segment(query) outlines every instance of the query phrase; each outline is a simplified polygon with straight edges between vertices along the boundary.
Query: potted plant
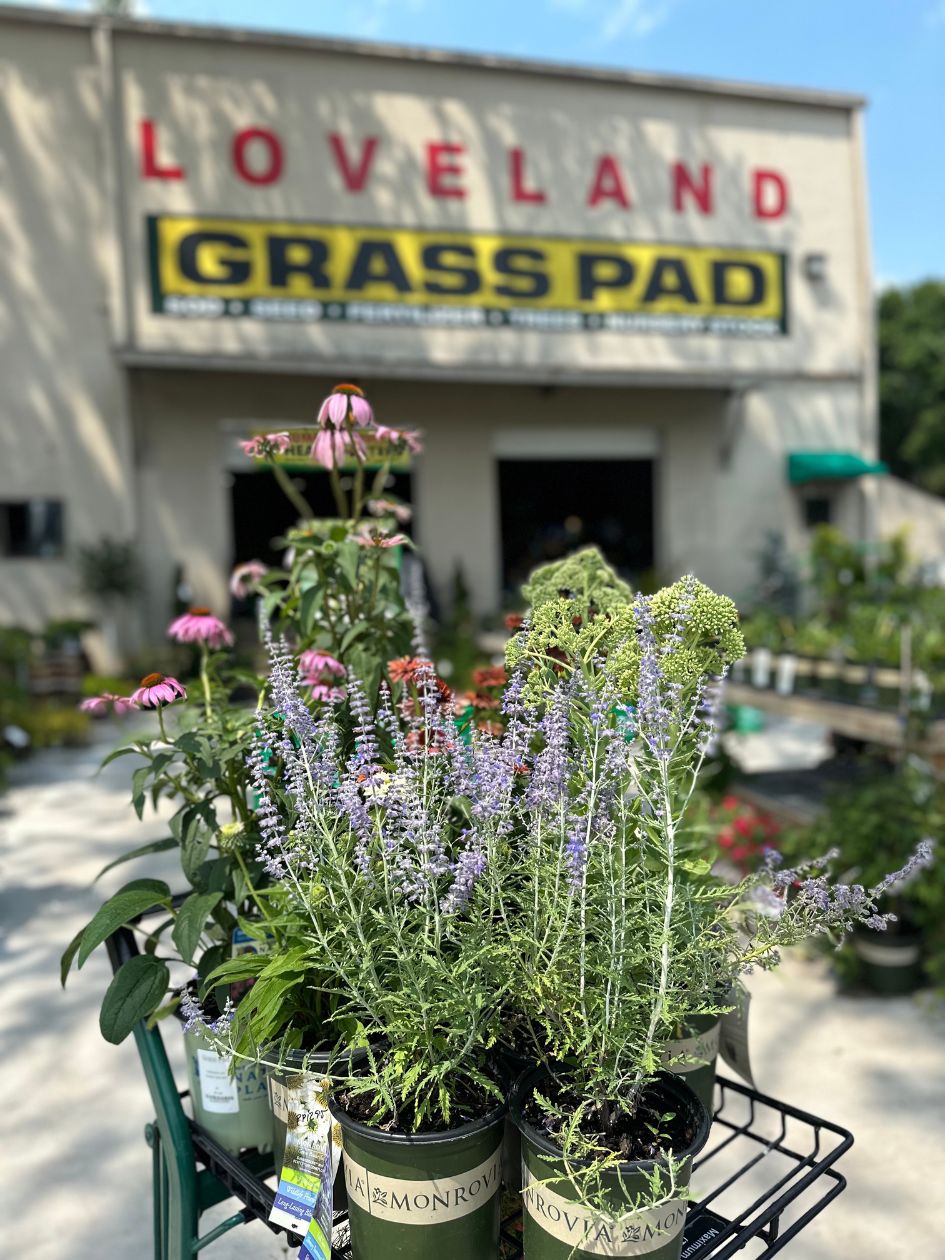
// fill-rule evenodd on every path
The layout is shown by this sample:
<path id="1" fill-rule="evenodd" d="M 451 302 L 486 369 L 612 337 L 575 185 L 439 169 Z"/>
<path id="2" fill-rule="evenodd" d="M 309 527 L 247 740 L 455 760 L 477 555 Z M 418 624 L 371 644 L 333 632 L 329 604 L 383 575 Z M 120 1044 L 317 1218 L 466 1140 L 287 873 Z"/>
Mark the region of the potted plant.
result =
<path id="1" fill-rule="evenodd" d="M 879 885 L 890 865 L 903 865 L 918 844 L 929 837 L 938 840 L 945 825 L 945 806 L 941 787 L 928 769 L 915 762 L 896 768 L 869 760 L 858 783 L 831 795 L 822 814 L 811 825 L 784 833 L 780 842 L 787 861 L 813 847 L 834 852 L 837 867 L 864 884 Z M 883 894 L 882 909 L 891 916 L 886 930 L 880 934 L 855 930 L 849 945 L 836 959 L 840 973 L 849 983 L 862 983 L 877 993 L 898 994 L 913 990 L 922 980 L 924 942 L 939 939 L 942 906 L 945 901 L 942 863 L 939 856 L 924 878 L 887 884 Z"/>
<path id="2" fill-rule="evenodd" d="M 732 1005 L 731 989 L 746 966 L 775 964 L 778 947 L 859 921 L 882 927 L 874 900 L 883 890 L 830 884 L 822 861 L 779 872 L 776 855 L 735 885 L 718 877 L 682 825 L 709 738 L 712 678 L 726 669 L 720 628 L 734 623 L 734 606 L 689 578 L 632 606 L 633 634 L 618 653 L 582 654 L 577 636 L 555 660 L 558 670 L 542 696 L 527 690 L 527 673 L 513 674 L 510 690 L 525 701 L 525 713 L 505 736 L 516 738 L 528 782 L 514 801 L 510 820 L 521 841 L 504 852 L 510 866 L 502 879 L 498 924 L 515 982 L 512 1000 L 518 1019 L 532 1030 L 536 1069 L 520 1078 L 511 1097 L 511 1113 L 522 1135 L 526 1254 L 532 1257 L 583 1257 L 634 1245 L 666 1260 L 680 1256 L 690 1164 L 707 1134 L 708 1116 L 684 1079 L 700 1052 L 677 1057 L 669 1048 L 679 1030 L 699 1017 L 713 1019 Z M 549 625 L 541 607 L 533 610 L 532 627 Z M 684 1070 L 680 1081 L 660 1072 L 663 1066 Z M 626 609 L 610 613 L 626 627 Z"/>
<path id="3" fill-rule="evenodd" d="M 181 882 L 189 891 L 176 897 L 164 880 L 134 879 L 109 898 L 68 947 L 61 962 L 63 984 L 74 962 L 80 968 L 91 952 L 122 924 L 133 926 L 143 937 L 144 951 L 119 968 L 103 998 L 99 1025 L 106 1040 L 119 1044 L 140 1019 L 158 1019 L 176 1013 L 184 986 L 206 977 L 221 961 L 254 946 L 237 925 L 238 912 L 251 906 L 266 878 L 255 854 L 258 842 L 256 816 L 247 797 L 243 768 L 254 726 L 254 713 L 232 698 L 248 679 L 225 650 L 233 645 L 229 629 L 206 609 L 195 609 L 174 620 L 168 630 L 173 641 L 195 647 L 198 657 L 197 684 L 189 690 L 174 677 L 158 674 L 146 676 L 131 697 L 99 696 L 94 699 L 100 706 L 133 707 L 156 714 L 158 730 L 153 736 L 138 738 L 108 755 L 104 764 L 128 755 L 139 761 L 132 775 L 132 805 L 140 819 L 149 800 L 154 808 L 165 797 L 178 803 L 169 821 L 170 836 L 131 849 L 102 870 L 171 849 L 179 853 Z M 186 1061 L 195 1119 L 234 1154 L 245 1147 L 272 1149 L 272 1128 L 265 1073 L 256 1064 L 231 1064 L 184 1030 Z M 238 993 L 219 990 L 208 999 L 217 1003 L 216 1017 Z M 139 916 L 161 912 L 156 922 L 138 922 Z"/>
<path id="4" fill-rule="evenodd" d="M 363 1049 L 361 1070 L 345 1050 L 333 1062 L 332 1111 L 343 1139 L 345 1182 L 354 1251 L 361 1257 L 435 1256 L 447 1247 L 453 1256 L 476 1260 L 498 1255 L 500 1156 L 506 1106 L 490 1059 L 510 978 L 499 968 L 494 946 L 496 852 L 506 844 L 508 808 L 518 772 L 511 747 L 481 731 L 467 744 L 454 719 L 453 696 L 422 657 L 398 663 L 395 693 L 382 696 L 376 720 L 357 680 L 349 679 L 353 741 L 337 715 L 329 713 L 314 721 L 299 699 L 298 678 L 284 652 L 276 651 L 266 741 L 279 750 L 279 770 L 270 778 L 258 748 L 254 773 L 261 799 L 259 811 L 271 871 L 300 913 L 292 936 L 269 950 L 269 966 L 232 1020 L 227 1041 L 218 1031 L 215 1041 L 239 1053 L 241 1036 L 261 1041 L 273 1031 L 260 1022 L 298 982 L 325 995 L 324 1025 L 341 1046 Z"/>

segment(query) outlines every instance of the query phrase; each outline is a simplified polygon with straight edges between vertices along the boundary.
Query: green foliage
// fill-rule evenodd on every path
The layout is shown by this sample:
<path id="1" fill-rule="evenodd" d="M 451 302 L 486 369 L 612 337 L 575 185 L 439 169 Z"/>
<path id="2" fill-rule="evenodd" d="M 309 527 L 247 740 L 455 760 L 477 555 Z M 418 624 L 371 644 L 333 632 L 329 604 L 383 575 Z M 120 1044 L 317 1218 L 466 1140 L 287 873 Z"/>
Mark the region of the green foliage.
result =
<path id="1" fill-rule="evenodd" d="M 142 581 L 140 567 L 133 543 L 104 538 L 97 543 L 80 548 L 78 552 L 77 563 L 80 585 L 83 592 L 99 600 L 130 599 L 140 592 Z"/>
<path id="2" fill-rule="evenodd" d="M 919 929 L 923 937 L 929 975 L 937 985 L 945 985 L 945 859 L 940 848 L 945 835 L 945 786 L 921 763 L 915 760 L 895 769 L 881 763 L 866 763 L 861 781 L 830 796 L 820 816 L 810 824 L 784 833 L 778 843 L 788 860 L 810 852 L 837 851 L 836 867 L 848 878 L 869 886 L 876 884 L 888 870 L 903 866 L 919 841 L 930 836 L 938 845 L 933 866 L 903 887 L 894 888 L 885 899 L 885 907 Z"/>
<path id="3" fill-rule="evenodd" d="M 525 699 L 536 705 L 556 686 L 556 679 L 573 671 L 593 671 L 594 663 L 603 660 L 624 702 L 633 705 L 636 700 L 641 656 L 633 604 L 616 600 L 616 588 L 605 585 L 606 610 L 596 611 L 594 604 L 558 594 L 531 609 L 525 628 L 510 638 L 505 657 L 510 674 L 521 668 L 526 672 Z M 692 589 L 692 601 L 681 644 L 674 644 L 668 660 L 674 681 L 690 688 L 705 673 L 721 675 L 732 662 L 744 656 L 745 646 L 738 624 L 738 613 L 733 601 L 693 579 L 684 578 L 651 597 L 657 638 L 668 647 L 675 614 L 685 591 Z"/>
<path id="4" fill-rule="evenodd" d="M 945 281 L 930 281 L 905 289 L 888 289 L 881 295 L 878 308 L 879 343 L 881 453 L 894 472 L 935 493 L 945 492 Z"/>
<path id="5" fill-rule="evenodd" d="M 576 615 L 587 615 L 592 612 L 603 612 L 632 603 L 634 593 L 631 587 L 619 577 L 596 546 L 589 546 L 572 553 L 563 559 L 548 563 L 536 568 L 522 588 L 523 597 L 532 608 L 563 598 L 573 602 Z"/>
<path id="6" fill-rule="evenodd" d="M 119 1045 L 130 1033 L 138 1022 L 151 1016 L 160 1006 L 169 984 L 170 974 L 166 964 L 147 953 L 130 958 L 116 972 L 104 996 L 99 1019 L 100 1029 L 105 1040 Z"/>
<path id="7" fill-rule="evenodd" d="M 388 661 L 409 654 L 413 624 L 401 592 L 399 548 L 363 544 L 355 540 L 363 526 L 359 521 L 309 519 L 288 532 L 285 541 L 292 559 L 287 569 L 268 573 L 260 582 L 265 589 L 264 608 L 277 633 L 288 633 L 301 649 L 314 648 L 330 653 L 361 681 L 369 697 L 375 698 Z"/>

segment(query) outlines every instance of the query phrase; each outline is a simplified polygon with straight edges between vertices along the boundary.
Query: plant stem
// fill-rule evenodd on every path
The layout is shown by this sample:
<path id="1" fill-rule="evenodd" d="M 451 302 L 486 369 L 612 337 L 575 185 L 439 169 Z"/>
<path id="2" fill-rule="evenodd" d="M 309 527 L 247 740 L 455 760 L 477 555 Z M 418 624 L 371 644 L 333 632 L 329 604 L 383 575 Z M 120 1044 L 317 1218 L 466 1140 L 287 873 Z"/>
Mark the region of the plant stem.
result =
<path id="1" fill-rule="evenodd" d="M 212 715 L 212 703 L 208 670 L 208 650 L 205 643 L 201 641 L 200 648 L 200 678 L 204 697 L 205 717 L 209 723 Z"/>
<path id="2" fill-rule="evenodd" d="M 312 519 L 314 514 L 308 502 L 295 485 L 292 479 L 281 465 L 270 455 L 269 462 L 276 480 L 286 497 L 299 514 L 302 519 L 307 520 Z"/>

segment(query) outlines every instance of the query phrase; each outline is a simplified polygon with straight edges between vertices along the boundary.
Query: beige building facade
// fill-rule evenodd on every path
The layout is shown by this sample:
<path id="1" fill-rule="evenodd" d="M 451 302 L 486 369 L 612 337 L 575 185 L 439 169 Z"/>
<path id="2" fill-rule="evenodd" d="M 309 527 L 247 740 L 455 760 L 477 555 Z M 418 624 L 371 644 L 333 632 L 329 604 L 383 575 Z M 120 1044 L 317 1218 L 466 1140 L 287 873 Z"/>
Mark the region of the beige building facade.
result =
<path id="1" fill-rule="evenodd" d="M 599 540 L 633 577 L 693 572 L 737 596 L 748 592 L 766 530 L 777 530 L 798 550 L 812 521 L 829 518 L 860 538 L 877 528 L 871 478 L 790 484 L 789 454 L 836 451 L 876 459 L 877 411 L 861 100 L 836 95 L 603 72 L 401 49 L 0 9 L 0 519 L 0 617 L 31 625 L 83 610 L 73 561 L 76 548 L 107 538 L 134 540 L 147 573 L 143 624 L 158 634 L 181 566 L 195 599 L 226 611 L 228 571 L 274 535 L 268 493 L 241 454 L 237 440 L 259 430 L 311 425 L 319 400 L 336 379 L 361 382 L 383 423 L 423 428 L 426 448 L 409 473 L 416 529 L 434 587 L 444 592 L 459 564 L 479 610 L 498 608 L 530 563 L 578 541 Z"/>

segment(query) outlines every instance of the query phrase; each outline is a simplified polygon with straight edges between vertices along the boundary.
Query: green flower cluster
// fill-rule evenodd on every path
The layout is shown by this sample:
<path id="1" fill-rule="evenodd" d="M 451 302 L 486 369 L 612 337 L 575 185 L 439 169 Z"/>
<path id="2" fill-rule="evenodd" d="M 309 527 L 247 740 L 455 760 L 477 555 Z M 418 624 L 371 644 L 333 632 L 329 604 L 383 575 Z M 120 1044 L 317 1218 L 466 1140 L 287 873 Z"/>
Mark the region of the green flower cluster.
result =
<path id="1" fill-rule="evenodd" d="M 534 599 L 526 626 L 508 642 L 505 662 L 510 673 L 525 669 L 524 699 L 530 704 L 540 704 L 557 677 L 575 668 L 590 672 L 599 660 L 629 704 L 636 702 L 641 654 L 630 589 L 617 577 L 598 553 L 584 552 L 538 571 L 543 580 L 530 582 L 524 591 Z M 733 601 L 692 578 L 683 578 L 652 596 L 657 641 L 667 645 L 674 632 L 673 614 L 687 604 L 681 643 L 673 642 L 664 664 L 667 677 L 688 687 L 706 674 L 717 675 L 745 654 L 745 643 L 738 625 L 738 613 Z M 572 588 L 552 584 L 563 577 L 568 563 L 577 560 L 570 573 L 581 582 Z"/>
<path id="2" fill-rule="evenodd" d="M 523 595 L 532 609 L 562 597 L 576 604 L 578 609 L 585 613 L 591 610 L 605 611 L 631 603 L 634 593 L 631 587 L 617 575 L 596 546 L 590 546 L 572 553 L 563 559 L 537 567 L 522 588 Z"/>

